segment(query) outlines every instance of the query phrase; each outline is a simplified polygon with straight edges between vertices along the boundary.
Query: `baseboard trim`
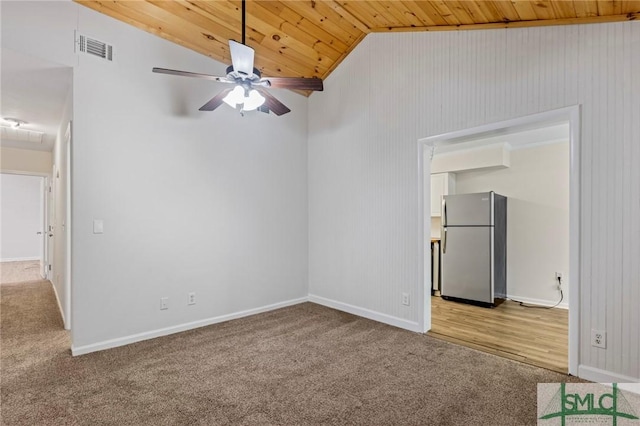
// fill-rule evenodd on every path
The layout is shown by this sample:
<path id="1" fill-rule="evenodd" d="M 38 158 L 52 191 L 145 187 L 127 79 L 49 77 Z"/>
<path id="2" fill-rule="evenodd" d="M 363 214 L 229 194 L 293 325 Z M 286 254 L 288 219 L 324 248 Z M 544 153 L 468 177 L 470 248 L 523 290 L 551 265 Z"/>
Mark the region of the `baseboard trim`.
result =
<path id="1" fill-rule="evenodd" d="M 418 323 L 378 312 L 337 301 L 319 296 L 310 294 L 308 300 L 311 302 L 345 312 L 362 317 L 393 326 L 415 332 L 422 333 Z"/>
<path id="2" fill-rule="evenodd" d="M 117 338 L 82 346 L 72 346 L 71 351 L 73 356 L 77 356 L 122 346 L 138 342 L 194 329 L 249 316 L 274 310 L 306 302 L 308 301 L 308 297 L 302 297 L 265 306 L 229 314 L 191 322 L 164 328 Z"/>
<path id="3" fill-rule="evenodd" d="M 584 365 L 579 365 L 578 370 L 578 377 L 587 380 L 600 383 L 640 383 L 640 378 L 635 378 L 600 369 Z"/>
<path id="4" fill-rule="evenodd" d="M 508 299 L 515 301 L 522 302 L 526 304 L 544 306 L 553 307 L 557 302 L 540 299 L 531 298 L 514 295 L 507 295 Z M 565 309 L 569 309 L 568 301 L 565 300 L 556 307 L 558 308 Z"/>
<path id="5" fill-rule="evenodd" d="M 65 314 L 62 308 L 62 306 L 56 287 L 50 279 L 49 281 L 53 289 L 59 310 L 60 313 L 63 321 L 64 329 L 69 330 L 69 329 Z"/>
<path id="6" fill-rule="evenodd" d="M 0 259 L 0 262 L 13 262 L 32 261 L 39 261 L 42 259 L 39 257 L 18 257 L 16 258 L 4 258 Z"/>

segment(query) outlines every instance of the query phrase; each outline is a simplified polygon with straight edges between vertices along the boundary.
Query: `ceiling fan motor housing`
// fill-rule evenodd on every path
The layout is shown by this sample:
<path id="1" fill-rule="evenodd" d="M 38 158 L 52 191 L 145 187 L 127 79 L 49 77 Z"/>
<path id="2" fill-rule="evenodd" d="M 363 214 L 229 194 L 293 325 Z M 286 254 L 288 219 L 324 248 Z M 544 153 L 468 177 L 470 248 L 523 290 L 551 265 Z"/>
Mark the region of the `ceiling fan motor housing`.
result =
<path id="1" fill-rule="evenodd" d="M 256 80 L 261 78 L 261 73 L 258 69 L 254 67 L 253 70 L 253 75 L 250 76 L 240 71 L 235 71 L 233 65 L 229 65 L 226 70 L 227 77 L 233 80 L 237 78 L 239 76 L 237 75 L 243 76 L 247 76 L 249 80 Z"/>

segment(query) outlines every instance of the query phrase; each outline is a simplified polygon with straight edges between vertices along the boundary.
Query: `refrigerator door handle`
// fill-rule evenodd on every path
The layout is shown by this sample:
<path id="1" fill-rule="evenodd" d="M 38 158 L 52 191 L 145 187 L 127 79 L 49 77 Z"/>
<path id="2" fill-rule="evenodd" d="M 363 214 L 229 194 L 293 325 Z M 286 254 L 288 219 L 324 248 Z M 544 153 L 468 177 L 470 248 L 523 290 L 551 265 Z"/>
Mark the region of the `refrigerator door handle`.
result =
<path id="1" fill-rule="evenodd" d="M 446 225 L 447 227 L 446 210 L 446 202 L 443 195 L 442 201 L 441 218 L 441 228 L 442 250 L 442 254 L 446 253 L 446 236 L 447 230 Z"/>
<path id="2" fill-rule="evenodd" d="M 445 254 L 446 252 L 446 245 L 447 237 L 446 239 L 447 233 L 447 228 L 445 227 L 443 227 L 442 232 L 442 253 Z"/>
<path id="3" fill-rule="evenodd" d="M 444 196 L 443 196 L 441 204 L 441 223 L 442 227 L 446 227 L 447 226 L 446 203 Z"/>

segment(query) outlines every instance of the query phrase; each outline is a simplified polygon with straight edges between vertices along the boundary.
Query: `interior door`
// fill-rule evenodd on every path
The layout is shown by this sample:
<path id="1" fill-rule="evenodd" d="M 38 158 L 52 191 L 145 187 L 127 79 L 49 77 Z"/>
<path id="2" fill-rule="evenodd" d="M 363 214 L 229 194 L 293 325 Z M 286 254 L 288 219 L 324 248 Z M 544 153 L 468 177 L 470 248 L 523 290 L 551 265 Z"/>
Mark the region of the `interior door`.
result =
<path id="1" fill-rule="evenodd" d="M 54 164 L 52 172 L 52 176 L 46 189 L 48 192 L 47 200 L 48 222 L 46 232 L 47 249 L 46 274 L 46 278 L 53 282 L 54 282 L 53 272 L 54 258 L 55 234 L 54 236 L 55 224 L 55 197 L 56 167 Z"/>
<path id="2" fill-rule="evenodd" d="M 448 227 L 442 242 L 442 251 L 441 292 L 442 296 L 452 297 L 489 303 L 493 303 L 491 283 L 491 227 Z"/>
<path id="3" fill-rule="evenodd" d="M 41 225 L 40 230 L 36 233 L 41 237 L 40 252 L 40 275 L 42 279 L 46 279 L 47 275 L 47 249 L 48 239 L 47 235 L 48 213 L 47 207 L 48 199 L 48 193 L 47 191 L 49 179 L 47 178 L 42 178 L 40 188 L 40 203 Z"/>

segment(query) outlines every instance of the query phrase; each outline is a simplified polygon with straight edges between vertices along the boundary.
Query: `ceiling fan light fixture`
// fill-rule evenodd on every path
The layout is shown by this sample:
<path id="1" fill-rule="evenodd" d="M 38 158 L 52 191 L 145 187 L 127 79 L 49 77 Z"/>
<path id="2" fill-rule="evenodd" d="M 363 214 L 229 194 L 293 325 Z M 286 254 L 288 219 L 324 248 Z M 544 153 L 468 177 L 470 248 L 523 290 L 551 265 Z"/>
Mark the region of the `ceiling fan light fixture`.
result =
<path id="1" fill-rule="evenodd" d="M 235 109 L 237 105 L 241 105 L 243 111 L 251 111 L 256 109 L 262 105 L 265 101 L 265 99 L 256 89 L 251 89 L 247 92 L 243 86 L 238 85 L 223 98 L 223 102 Z"/>
<path id="2" fill-rule="evenodd" d="M 257 90 L 253 89 L 249 91 L 249 96 L 245 98 L 244 103 L 243 109 L 246 111 L 251 111 L 256 109 L 264 104 L 265 99 Z"/>
<path id="3" fill-rule="evenodd" d="M 244 88 L 238 84 L 229 94 L 223 98 L 223 102 L 232 107 L 232 108 L 236 108 L 237 104 L 244 104 Z"/>

